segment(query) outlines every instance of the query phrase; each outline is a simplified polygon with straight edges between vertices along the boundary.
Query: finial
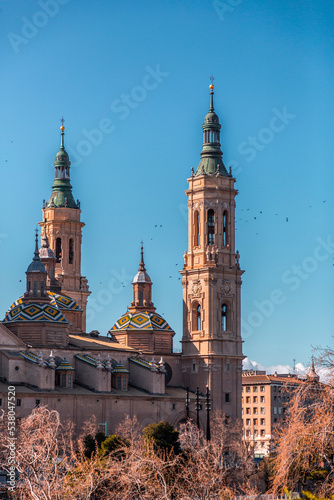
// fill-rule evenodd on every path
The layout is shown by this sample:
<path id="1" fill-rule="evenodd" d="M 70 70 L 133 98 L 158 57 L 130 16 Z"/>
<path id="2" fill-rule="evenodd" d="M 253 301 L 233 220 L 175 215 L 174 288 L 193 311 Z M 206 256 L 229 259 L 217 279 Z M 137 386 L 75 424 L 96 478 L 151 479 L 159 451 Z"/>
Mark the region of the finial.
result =
<path id="1" fill-rule="evenodd" d="M 61 120 L 60 120 L 62 124 L 60 128 L 61 132 L 61 149 L 64 149 L 64 132 L 65 128 L 63 124 L 64 124 L 64 120 L 63 116 Z"/>
<path id="2" fill-rule="evenodd" d="M 46 226 L 47 219 L 45 217 L 44 219 L 44 233 L 42 241 L 43 241 L 42 246 L 44 248 L 49 248 L 49 244 L 47 235 Z"/>
<path id="3" fill-rule="evenodd" d="M 145 270 L 144 260 L 143 253 L 143 239 L 141 242 L 141 259 L 140 263 L 139 270 Z"/>
<path id="4" fill-rule="evenodd" d="M 213 82 L 214 78 L 212 74 L 210 78 L 211 82 L 211 85 L 209 86 L 210 90 L 210 107 L 209 112 L 213 112 L 214 110 L 213 101 L 214 87 Z"/>
<path id="5" fill-rule="evenodd" d="M 35 249 L 34 256 L 33 260 L 40 260 L 39 256 L 38 243 L 38 230 L 36 227 L 35 232 Z"/>

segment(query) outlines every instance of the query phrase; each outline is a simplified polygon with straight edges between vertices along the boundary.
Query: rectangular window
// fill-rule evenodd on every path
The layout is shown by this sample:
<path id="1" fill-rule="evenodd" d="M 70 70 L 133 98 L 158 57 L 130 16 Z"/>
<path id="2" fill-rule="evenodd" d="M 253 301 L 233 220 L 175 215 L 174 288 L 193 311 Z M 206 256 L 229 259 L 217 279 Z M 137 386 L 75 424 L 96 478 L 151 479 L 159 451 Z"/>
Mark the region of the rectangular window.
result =
<path id="1" fill-rule="evenodd" d="M 253 425 L 256 426 L 258 425 L 258 420 L 259 419 L 255 418 L 253 420 Z"/>
<path id="2" fill-rule="evenodd" d="M 246 403 L 250 403 L 250 397 L 248 397 L 250 396 L 246 397 Z"/>
<path id="3" fill-rule="evenodd" d="M 260 413 L 263 414 L 265 414 L 265 408 L 263 407 L 260 408 Z"/>
<path id="4" fill-rule="evenodd" d="M 263 418 L 261 418 L 261 425 L 265 425 L 265 419 Z"/>
<path id="5" fill-rule="evenodd" d="M 230 363 L 227 363 L 226 366 L 226 370 L 229 371 L 230 371 Z"/>
<path id="6" fill-rule="evenodd" d="M 274 414 L 277 414 L 277 407 L 273 407 L 273 410 Z"/>
<path id="7" fill-rule="evenodd" d="M 117 376 L 117 389 L 120 390 L 121 390 L 122 386 L 121 384 L 122 382 L 120 375 L 118 378 Z"/>
<path id="8" fill-rule="evenodd" d="M 16 406 L 19 407 L 21 406 L 21 399 L 17 399 L 16 402 Z"/>
<path id="9" fill-rule="evenodd" d="M 143 291 L 139 291 L 139 305 L 142 306 L 143 304 Z"/>
<path id="10" fill-rule="evenodd" d="M 248 438 L 251 434 L 250 430 L 246 430 L 246 436 L 248 436 Z"/>
<path id="11" fill-rule="evenodd" d="M 258 430 L 255 429 L 254 432 L 254 436 L 257 437 L 258 435 Z"/>
<path id="12" fill-rule="evenodd" d="M 260 433 L 263 438 L 265 435 L 265 430 L 263 429 L 261 429 Z"/>
<path id="13" fill-rule="evenodd" d="M 246 392 L 248 392 L 249 393 L 251 388 L 249 387 L 251 386 L 246 386 Z"/>
<path id="14" fill-rule="evenodd" d="M 61 377 L 61 387 L 64 387 L 65 389 L 66 385 L 66 374 L 62 374 Z"/>
<path id="15" fill-rule="evenodd" d="M 175 403 L 172 404 L 172 409 L 175 410 Z"/>
<path id="16" fill-rule="evenodd" d="M 258 409 L 259 408 L 255 407 L 253 409 L 253 414 L 258 414 Z"/>
<path id="17" fill-rule="evenodd" d="M 246 408 L 246 414 L 250 414 L 251 413 L 250 408 Z"/>
<path id="18" fill-rule="evenodd" d="M 127 389 L 127 378 L 125 375 L 123 378 L 123 391 L 126 391 Z"/>
<path id="19" fill-rule="evenodd" d="M 249 422 L 251 422 L 250 419 L 246 419 L 246 425 L 249 426 L 252 424 Z"/>
<path id="20" fill-rule="evenodd" d="M 261 403 L 265 403 L 265 396 L 261 396 L 260 401 Z"/>
<path id="21" fill-rule="evenodd" d="M 36 399 L 35 401 L 35 405 L 37 408 L 40 404 L 40 399 Z"/>
<path id="22" fill-rule="evenodd" d="M 280 406 L 278 409 L 278 413 L 281 414 L 282 413 L 282 409 Z"/>
<path id="23" fill-rule="evenodd" d="M 253 387 L 253 392 L 257 392 L 258 391 L 258 387 L 256 386 Z"/>
<path id="24" fill-rule="evenodd" d="M 230 402 L 230 393 L 225 393 L 225 402 L 228 403 Z"/>
<path id="25" fill-rule="evenodd" d="M 258 401 L 258 400 L 257 396 L 253 396 L 253 403 L 257 403 Z"/>
<path id="26" fill-rule="evenodd" d="M 277 387 L 275 386 L 273 386 L 273 391 L 276 392 L 277 391 Z"/>
<path id="27" fill-rule="evenodd" d="M 72 374 L 70 373 L 69 372 L 68 377 L 67 386 L 68 388 L 72 388 Z"/>
<path id="28" fill-rule="evenodd" d="M 261 392 L 264 392 L 265 390 L 264 386 L 261 386 L 260 389 Z"/>

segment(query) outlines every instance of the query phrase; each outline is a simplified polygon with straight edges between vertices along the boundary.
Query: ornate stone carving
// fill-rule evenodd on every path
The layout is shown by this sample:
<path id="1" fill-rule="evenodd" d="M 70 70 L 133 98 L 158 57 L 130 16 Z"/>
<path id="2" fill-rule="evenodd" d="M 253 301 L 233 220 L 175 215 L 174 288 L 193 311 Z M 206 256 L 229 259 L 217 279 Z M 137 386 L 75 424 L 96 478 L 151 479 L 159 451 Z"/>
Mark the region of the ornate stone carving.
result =
<path id="1" fill-rule="evenodd" d="M 223 280 L 221 286 L 221 291 L 222 291 L 224 295 L 230 295 L 232 290 L 231 283 L 227 280 Z"/>
<path id="2" fill-rule="evenodd" d="M 202 286 L 199 280 L 194 282 L 193 283 L 191 289 L 192 295 L 195 297 L 199 297 L 201 295 L 202 287 Z"/>

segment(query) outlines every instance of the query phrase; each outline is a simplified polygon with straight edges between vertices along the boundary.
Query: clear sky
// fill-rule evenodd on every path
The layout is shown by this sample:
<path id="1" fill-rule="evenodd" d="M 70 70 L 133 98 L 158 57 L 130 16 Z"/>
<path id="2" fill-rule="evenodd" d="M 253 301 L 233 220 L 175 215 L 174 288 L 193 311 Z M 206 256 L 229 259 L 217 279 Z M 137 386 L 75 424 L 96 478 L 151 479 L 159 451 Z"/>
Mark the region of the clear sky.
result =
<path id="1" fill-rule="evenodd" d="M 244 354 L 263 367 L 309 363 L 313 346 L 331 344 L 334 324 L 333 137 L 334 96 L 333 91 L 333 57 L 334 5 L 332 1 L 178 0 L 99 0 L 0 0 L 1 127 L 0 144 L 1 191 L 0 204 L 0 307 L 2 317 L 10 304 L 24 292 L 25 271 L 33 255 L 35 224 L 41 220 L 42 200 L 50 197 L 54 171 L 53 162 L 59 146 L 60 117 L 65 117 L 65 145 L 72 161 L 71 174 L 74 195 L 81 203 L 83 222 L 82 273 L 87 276 L 92 293 L 88 309 L 88 330 L 97 329 L 104 334 L 126 310 L 132 299 L 131 279 L 138 269 L 141 238 L 144 242 L 146 266 L 154 284 L 153 299 L 158 310 L 176 332 L 176 348 L 182 332 L 182 293 L 179 272 L 187 245 L 186 190 L 191 167 L 197 168 L 200 157 L 203 119 L 209 108 L 209 75 L 215 75 L 215 107 L 222 125 L 221 141 L 225 164 L 232 167 L 237 181 L 237 245 L 243 270 L 242 303 Z"/>

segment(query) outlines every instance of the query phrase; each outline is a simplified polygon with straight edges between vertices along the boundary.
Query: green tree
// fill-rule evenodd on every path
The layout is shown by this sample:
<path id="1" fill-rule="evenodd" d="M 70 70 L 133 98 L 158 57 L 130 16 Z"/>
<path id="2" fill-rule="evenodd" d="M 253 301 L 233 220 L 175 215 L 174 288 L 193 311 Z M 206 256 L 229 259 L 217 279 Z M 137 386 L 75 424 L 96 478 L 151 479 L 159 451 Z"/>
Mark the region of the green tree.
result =
<path id="1" fill-rule="evenodd" d="M 116 458 L 120 459 L 125 457 L 125 449 L 130 445 L 129 441 L 120 436 L 115 433 L 104 440 L 101 445 L 101 453 L 105 455 L 112 455 Z"/>
<path id="2" fill-rule="evenodd" d="M 156 450 L 162 450 L 168 453 L 172 452 L 176 455 L 180 453 L 181 450 L 179 440 L 179 432 L 167 421 L 165 422 L 161 421 L 156 424 L 151 424 L 143 429 L 143 436 L 146 442 L 152 443 Z"/>

